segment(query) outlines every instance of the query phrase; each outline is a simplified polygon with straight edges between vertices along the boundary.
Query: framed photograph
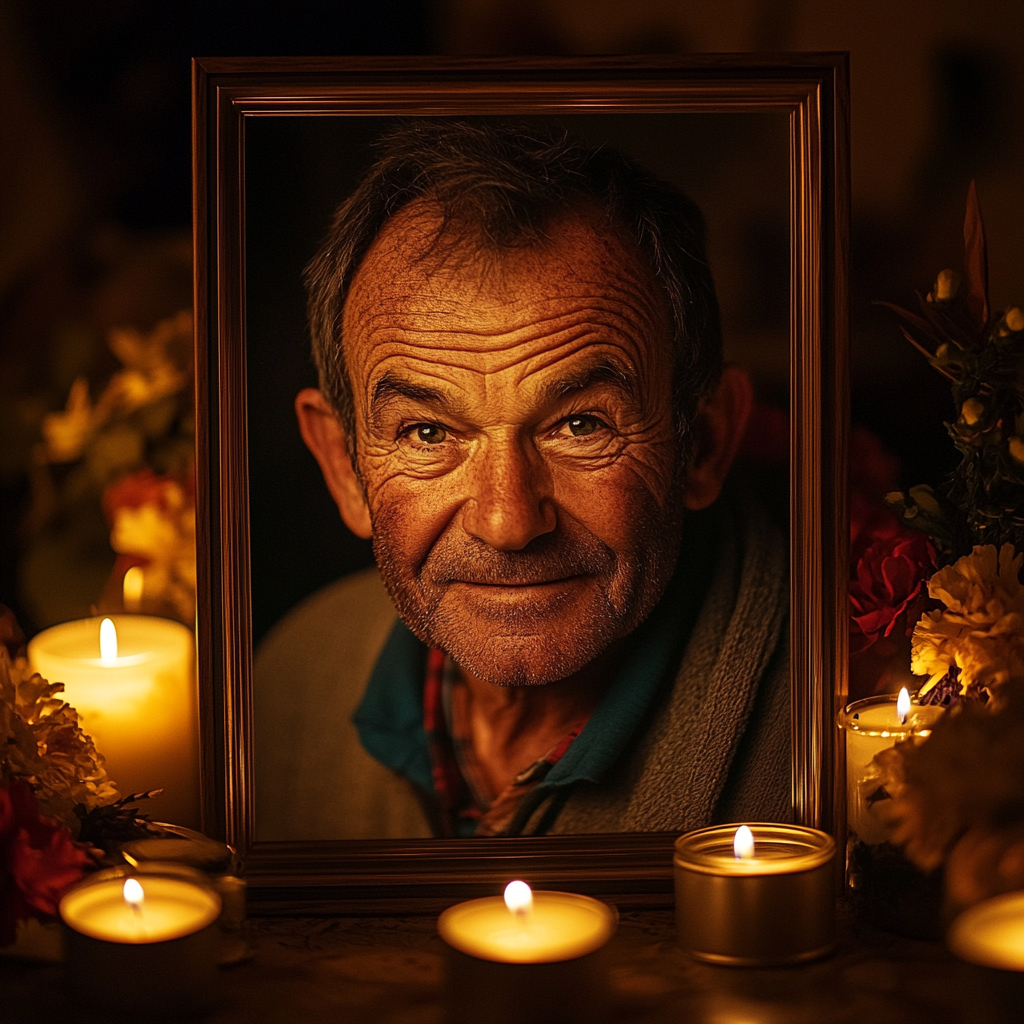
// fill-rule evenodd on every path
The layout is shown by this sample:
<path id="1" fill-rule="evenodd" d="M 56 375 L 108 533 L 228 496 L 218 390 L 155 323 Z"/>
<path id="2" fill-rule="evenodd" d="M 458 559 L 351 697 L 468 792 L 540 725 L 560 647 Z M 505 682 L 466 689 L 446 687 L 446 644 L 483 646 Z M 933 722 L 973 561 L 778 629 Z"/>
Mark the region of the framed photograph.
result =
<path id="1" fill-rule="evenodd" d="M 260 912 L 415 912 L 494 892 L 512 877 L 641 906 L 670 905 L 673 832 L 647 830 L 481 838 L 346 838 L 279 825 L 269 794 L 287 767 L 270 749 L 274 709 L 286 705 L 290 661 L 279 652 L 272 677 L 255 680 L 254 661 L 288 618 L 340 578 L 373 566 L 370 544 L 347 531 L 295 421 L 296 394 L 316 386 L 303 278 L 335 215 L 379 155 L 379 139 L 420 119 L 475 125 L 516 123 L 531 131 L 577 140 L 594 151 L 615 150 L 687 193 L 702 211 L 721 314 L 725 358 L 749 371 L 759 409 L 769 412 L 759 441 L 775 445 L 774 462 L 756 479 L 788 536 L 788 612 L 791 811 L 795 822 L 837 833 L 842 813 L 835 715 L 846 695 L 847 418 L 848 66 L 843 53 L 575 59 L 319 58 L 205 58 L 194 60 L 194 165 L 199 611 L 198 629 L 205 831 L 234 845 L 245 860 L 253 910 Z"/>

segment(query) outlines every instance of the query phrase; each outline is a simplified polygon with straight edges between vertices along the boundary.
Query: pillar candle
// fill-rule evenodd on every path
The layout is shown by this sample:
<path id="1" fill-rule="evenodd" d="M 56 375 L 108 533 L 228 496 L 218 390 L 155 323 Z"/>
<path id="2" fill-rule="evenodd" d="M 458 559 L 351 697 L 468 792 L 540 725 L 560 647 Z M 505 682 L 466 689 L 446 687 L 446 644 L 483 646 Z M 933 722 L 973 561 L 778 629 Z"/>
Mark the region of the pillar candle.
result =
<path id="1" fill-rule="evenodd" d="M 84 732 L 92 736 L 100 753 L 105 757 L 107 771 L 122 795 L 160 788 L 163 792 L 147 810 L 153 818 L 193 827 L 199 826 L 198 761 L 198 727 L 194 636 L 186 626 L 172 620 L 140 615 L 111 615 L 118 651 L 102 656 L 100 645 L 101 617 L 78 620 L 51 627 L 36 636 L 28 645 L 28 656 L 33 669 L 51 682 L 65 683 L 64 698 L 78 711 Z"/>

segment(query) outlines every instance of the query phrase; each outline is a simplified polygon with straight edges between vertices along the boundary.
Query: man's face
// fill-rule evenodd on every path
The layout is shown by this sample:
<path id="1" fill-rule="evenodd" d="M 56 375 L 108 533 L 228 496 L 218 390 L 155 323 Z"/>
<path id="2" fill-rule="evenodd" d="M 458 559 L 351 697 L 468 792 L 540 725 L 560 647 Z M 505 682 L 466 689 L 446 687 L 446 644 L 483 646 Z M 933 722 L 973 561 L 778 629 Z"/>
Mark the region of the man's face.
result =
<path id="1" fill-rule="evenodd" d="M 346 361 L 354 395 L 357 456 L 381 575 L 404 620 L 425 643 L 445 649 L 466 671 L 499 685 L 543 684 L 565 678 L 589 664 L 610 642 L 632 632 L 658 601 L 675 567 L 681 529 L 667 310 L 650 273 L 627 243 L 575 216 L 552 225 L 547 243 L 490 257 L 443 250 L 419 259 L 436 223 L 429 207 L 407 208 L 386 225 L 355 276 L 344 311 Z"/>

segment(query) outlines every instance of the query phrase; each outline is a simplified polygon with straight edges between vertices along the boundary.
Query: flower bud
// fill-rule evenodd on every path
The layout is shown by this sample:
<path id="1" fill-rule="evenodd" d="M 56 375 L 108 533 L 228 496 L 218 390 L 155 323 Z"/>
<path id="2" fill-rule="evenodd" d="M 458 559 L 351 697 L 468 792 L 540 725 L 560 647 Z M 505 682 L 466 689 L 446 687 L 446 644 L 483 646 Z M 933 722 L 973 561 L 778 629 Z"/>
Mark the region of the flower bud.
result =
<path id="1" fill-rule="evenodd" d="M 936 280 L 933 293 L 936 301 L 949 301 L 955 296 L 959 288 L 961 277 L 959 273 L 950 269 L 944 269 L 938 276 Z"/>
<path id="2" fill-rule="evenodd" d="M 911 497 L 922 510 L 927 513 L 933 515 L 939 515 L 941 511 L 939 504 L 934 495 L 932 488 L 927 485 L 917 485 L 911 487 L 909 491 Z"/>
<path id="3" fill-rule="evenodd" d="M 1004 314 L 1004 322 L 1011 332 L 1018 332 L 1024 329 L 1024 312 L 1018 307 L 1012 307 Z"/>
<path id="4" fill-rule="evenodd" d="M 1011 458 L 1020 465 L 1024 465 L 1024 438 L 1016 436 L 1011 436 L 1008 441 L 1009 453 Z"/>
<path id="5" fill-rule="evenodd" d="M 936 358 L 944 359 L 948 356 L 949 350 L 949 343 L 941 343 L 937 349 L 935 354 Z"/>
<path id="6" fill-rule="evenodd" d="M 975 398 L 970 398 L 965 401 L 961 408 L 961 418 L 966 425 L 973 426 L 977 424 L 985 412 L 984 404 Z"/>

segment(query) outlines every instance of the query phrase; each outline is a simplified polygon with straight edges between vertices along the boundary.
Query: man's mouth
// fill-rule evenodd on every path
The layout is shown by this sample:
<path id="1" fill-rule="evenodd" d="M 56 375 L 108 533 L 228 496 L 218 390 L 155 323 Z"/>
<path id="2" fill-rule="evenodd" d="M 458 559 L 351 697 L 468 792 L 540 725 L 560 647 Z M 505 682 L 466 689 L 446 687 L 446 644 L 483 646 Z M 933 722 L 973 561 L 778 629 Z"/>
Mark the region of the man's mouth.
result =
<path id="1" fill-rule="evenodd" d="M 466 579 L 452 580 L 453 583 L 473 586 L 506 589 L 540 587 L 567 583 L 582 578 L 577 575 L 552 578 L 498 580 L 490 579 L 486 580 Z"/>

